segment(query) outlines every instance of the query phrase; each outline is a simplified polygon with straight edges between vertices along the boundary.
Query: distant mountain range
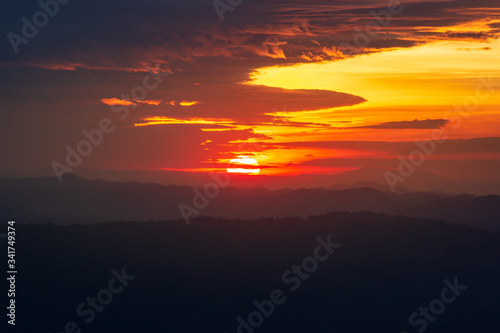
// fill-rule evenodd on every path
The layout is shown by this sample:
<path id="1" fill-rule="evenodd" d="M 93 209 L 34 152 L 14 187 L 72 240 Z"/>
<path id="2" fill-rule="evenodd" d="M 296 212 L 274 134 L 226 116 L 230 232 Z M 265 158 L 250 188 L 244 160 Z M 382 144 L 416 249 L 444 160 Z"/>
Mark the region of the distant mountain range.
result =
<path id="1" fill-rule="evenodd" d="M 263 217 L 304 217 L 338 211 L 348 211 L 352 212 L 369 211 L 393 215 L 428 218 L 473 226 L 486 229 L 500 229 L 500 196 L 495 195 L 479 196 L 462 194 L 454 195 L 439 193 L 402 191 L 396 194 L 372 183 L 360 183 L 366 187 L 354 188 L 343 188 L 349 185 L 338 185 L 332 188 L 302 189 L 285 189 L 273 191 L 261 188 L 243 189 L 232 187 L 223 188 L 218 195 L 204 202 L 192 187 L 172 185 L 168 186 L 150 183 L 122 182 L 114 182 L 98 180 L 89 180 L 69 175 L 62 184 L 55 178 L 0 179 L 0 216 L 3 220 L 14 219 L 20 223 L 86 224 L 110 221 L 139 221 L 181 219 L 180 203 L 203 216 L 248 219 Z M 199 200 L 196 208 L 194 199 Z M 204 209 L 196 209 L 205 205 Z"/>
<path id="2" fill-rule="evenodd" d="M 248 176 L 231 176 L 231 186 L 242 188 L 261 187 L 276 190 L 286 188 L 295 189 L 320 187 L 332 189 L 339 189 L 369 187 L 388 192 L 389 188 L 385 175 L 388 170 L 397 174 L 397 171 L 374 167 L 365 167 L 360 169 L 332 174 L 307 174 L 292 176 L 266 176 L 262 175 L 258 177 Z M 406 193 L 412 191 L 418 191 L 461 194 L 466 193 L 478 195 L 500 194 L 500 183 L 493 181 L 486 182 L 468 181 L 455 181 L 437 175 L 422 168 L 417 168 L 412 176 L 405 178 L 405 182 L 396 184 L 396 193 Z M 118 181 L 131 180 L 143 183 L 151 182 L 166 185 L 176 184 L 180 185 L 201 186 L 211 180 L 206 173 L 190 173 L 175 171 L 122 170 L 98 170 L 80 169 L 76 175 L 88 179 L 100 179 L 112 181 Z"/>

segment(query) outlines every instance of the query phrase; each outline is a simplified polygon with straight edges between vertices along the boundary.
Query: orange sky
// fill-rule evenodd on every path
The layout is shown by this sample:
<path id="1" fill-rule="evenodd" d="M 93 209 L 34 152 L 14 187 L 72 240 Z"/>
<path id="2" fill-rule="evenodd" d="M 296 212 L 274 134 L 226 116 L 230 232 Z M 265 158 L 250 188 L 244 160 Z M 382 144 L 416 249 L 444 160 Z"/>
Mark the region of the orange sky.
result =
<path id="1" fill-rule="evenodd" d="M 499 165 L 500 85 L 500 8 L 497 0 L 401 0 L 401 6 L 391 9 L 387 0 L 346 1 L 311 0 L 306 2 L 295 0 L 277 1 L 253 0 L 224 15 L 221 22 L 210 1 L 166 2 L 153 0 L 144 8 L 131 3 L 116 2 L 123 15 L 109 16 L 106 11 L 96 12 L 93 1 L 72 4 L 75 8 L 28 44 L 19 46 L 19 53 L 10 49 L 0 60 L 3 104 L 0 147 L 1 156 L 19 156 L 0 161 L 0 175 L 53 174 L 52 162 L 66 162 L 67 147 L 75 149 L 85 137 L 83 133 L 98 127 L 102 119 L 109 118 L 116 128 L 82 160 L 77 169 L 100 170 L 154 170 L 185 171 L 183 180 L 211 171 L 227 172 L 229 162 L 244 155 L 259 162 L 259 175 L 327 174 L 366 167 L 397 168 L 399 156 L 407 156 L 416 147 L 415 140 L 431 140 L 438 130 L 448 138 L 429 159 L 426 168 L 443 176 L 453 173 L 458 178 L 496 176 L 492 171 Z M 19 23 L 17 17 L 9 18 L 4 23 L 15 28 Z M 134 24 L 122 25 L 125 18 Z M 115 0 L 106 3 L 112 9 Z"/>
<path id="2" fill-rule="evenodd" d="M 145 118 L 134 126 L 166 124 L 228 125 L 226 128 L 201 128 L 205 131 L 227 131 L 241 129 L 250 129 L 255 133 L 263 136 L 247 140 L 238 140 L 228 143 L 236 149 L 229 154 L 216 159 L 220 169 L 233 157 L 244 154 L 251 156 L 261 164 L 272 167 L 260 170 L 263 175 L 338 172 L 339 168 L 300 167 L 290 165 L 318 159 L 338 158 L 397 158 L 397 152 L 299 147 L 290 147 L 285 144 L 293 142 L 354 141 L 400 141 L 431 140 L 434 128 L 442 128 L 450 139 L 466 139 L 497 136 L 500 125 L 500 94 L 498 90 L 491 91 L 481 80 L 497 82 L 496 86 L 500 88 L 500 68 L 497 63 L 500 58 L 500 39 L 486 43 L 470 41 L 440 41 L 405 49 L 399 48 L 333 61 L 319 63 L 269 67 L 256 69 L 245 84 L 289 89 L 328 90 L 348 93 L 362 97 L 368 100 L 358 105 L 316 110 L 288 111 L 285 104 L 282 110 L 275 109 L 266 114 L 275 118 L 271 121 L 254 125 L 250 125 L 226 119 L 201 118 L 181 119 L 158 117 Z M 383 128 L 370 127 L 385 123 L 452 119 L 458 115 L 461 123 L 455 119 L 448 124 L 426 128 Z M 262 149 L 267 144 L 274 145 L 272 149 Z M 468 112 L 466 108 L 474 107 L 473 112 Z M 214 167 L 200 170 L 218 170 Z M 467 112 L 466 117 L 458 112 Z"/>

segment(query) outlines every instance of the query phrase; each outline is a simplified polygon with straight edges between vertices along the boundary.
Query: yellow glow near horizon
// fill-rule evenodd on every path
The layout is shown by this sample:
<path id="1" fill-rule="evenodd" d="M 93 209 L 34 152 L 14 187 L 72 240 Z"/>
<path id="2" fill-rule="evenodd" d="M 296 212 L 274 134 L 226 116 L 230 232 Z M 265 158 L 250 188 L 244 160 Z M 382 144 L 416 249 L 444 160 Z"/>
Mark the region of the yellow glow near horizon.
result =
<path id="1" fill-rule="evenodd" d="M 199 101 L 181 101 L 179 104 L 182 106 L 191 106 L 196 105 L 200 103 Z"/>
<path id="2" fill-rule="evenodd" d="M 477 79 L 481 77 L 500 77 L 500 67 L 497 62 L 500 57 L 500 39 L 490 43 L 459 41 L 436 42 L 407 49 L 399 49 L 349 58 L 332 62 L 299 65 L 287 67 L 272 67 L 262 68 L 255 71 L 249 84 L 261 85 L 291 89 L 322 89 L 348 93 L 363 97 L 368 100 L 369 106 L 412 105 L 451 105 L 461 101 L 464 97 L 473 93 L 478 84 Z M 494 101 L 500 103 L 498 92 Z"/>
<path id="3" fill-rule="evenodd" d="M 137 127 L 140 126 L 163 125 L 168 124 L 187 124 L 208 125 L 212 125 L 231 126 L 236 123 L 234 121 L 226 119 L 208 119 L 198 118 L 182 119 L 167 117 L 155 116 L 147 117 L 143 118 L 144 123 L 136 123 L 133 125 Z"/>
<path id="4" fill-rule="evenodd" d="M 256 175 L 260 173 L 259 163 L 255 159 L 248 156 L 238 156 L 238 158 L 232 159 L 231 158 L 230 162 L 233 166 L 227 168 L 227 172 L 233 174 Z"/>

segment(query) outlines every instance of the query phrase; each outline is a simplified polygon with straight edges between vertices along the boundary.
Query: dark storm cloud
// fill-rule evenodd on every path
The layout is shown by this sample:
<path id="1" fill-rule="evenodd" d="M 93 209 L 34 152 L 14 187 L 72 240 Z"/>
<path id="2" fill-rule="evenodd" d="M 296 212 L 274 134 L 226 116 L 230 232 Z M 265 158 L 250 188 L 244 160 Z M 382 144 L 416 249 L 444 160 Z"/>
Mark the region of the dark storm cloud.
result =
<path id="1" fill-rule="evenodd" d="M 415 142 L 398 142 L 376 141 L 334 141 L 324 142 L 299 142 L 282 144 L 284 147 L 295 148 L 303 147 L 350 150 L 387 152 L 394 154 L 408 154 L 417 148 Z M 466 153 L 481 152 L 500 152 L 500 137 L 494 137 L 490 138 L 459 139 L 451 140 L 447 140 L 439 145 L 439 149 L 436 150 L 436 154 Z"/>
<path id="2" fill-rule="evenodd" d="M 191 62 L 203 58 L 231 58 L 260 59 L 260 66 L 287 63 L 336 59 L 339 55 L 331 50 L 343 42 L 352 42 L 355 29 L 363 29 L 367 23 L 376 21 L 372 13 L 380 13 L 387 9 L 389 1 L 265 1 L 261 0 L 245 1 L 231 12 L 225 12 L 225 21 L 221 22 L 210 0 L 142 1 L 74 1 L 62 6 L 57 15 L 49 21 L 27 45 L 20 45 L 20 53 L 15 55 L 7 38 L 2 39 L 2 53 L 0 61 L 4 66 L 14 64 L 76 68 L 118 69 L 123 70 L 142 69 L 146 64 Z M 476 1 L 445 1 L 411 2 L 403 1 L 404 7 L 401 13 L 391 16 L 389 23 L 378 36 L 373 37 L 368 48 L 409 47 L 421 42 L 422 37 L 436 35 L 430 31 L 419 31 L 419 27 L 435 28 L 461 24 L 483 18 L 485 14 L 481 8 L 498 8 L 498 2 L 491 0 Z M 5 6 L 2 16 L 2 33 L 5 37 L 8 32 L 20 33 L 23 15 L 29 18 L 40 9 L 34 1 L 9 1 Z M 485 33 L 463 31 L 440 34 L 440 38 L 467 38 L 484 39 Z M 485 35 L 496 37 L 496 32 Z"/>
<path id="3" fill-rule="evenodd" d="M 375 129 L 435 129 L 440 128 L 446 125 L 450 121 L 445 119 L 436 119 L 418 120 L 416 119 L 412 121 L 407 121 L 387 122 L 379 124 L 374 125 L 354 127 L 360 129 L 360 128 Z M 353 128 L 352 126 L 348 128 Z"/>

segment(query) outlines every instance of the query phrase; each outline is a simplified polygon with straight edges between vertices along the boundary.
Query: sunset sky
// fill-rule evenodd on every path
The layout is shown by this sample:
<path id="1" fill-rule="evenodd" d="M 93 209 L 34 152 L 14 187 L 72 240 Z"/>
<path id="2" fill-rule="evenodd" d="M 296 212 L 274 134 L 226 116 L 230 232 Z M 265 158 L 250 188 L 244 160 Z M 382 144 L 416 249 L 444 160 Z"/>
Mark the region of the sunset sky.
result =
<path id="1" fill-rule="evenodd" d="M 415 141 L 432 140 L 437 129 L 446 138 L 422 167 L 438 175 L 456 180 L 499 181 L 500 153 L 500 3 L 496 0 L 402 1 L 400 5 L 384 1 L 292 1 L 245 0 L 223 13 L 218 13 L 212 0 L 82 1 L 74 0 L 59 7 L 58 13 L 27 43 L 19 44 L 17 54 L 7 36 L 9 32 L 21 34 L 23 16 L 30 18 L 41 8 L 33 1 L 10 1 L 2 15 L 3 42 L 0 63 L 3 109 L 0 116 L 0 176 L 54 175 L 53 162 L 65 163 L 67 145 L 74 148 L 85 138 L 81 131 L 98 128 L 102 118 L 109 118 L 115 127 L 74 170 L 159 170 L 189 174 L 237 170 L 236 159 L 253 159 L 258 162 L 259 172 L 251 165 L 253 175 L 274 175 L 330 174 L 367 167 L 397 169 L 399 156 L 407 156 L 417 148 Z M 136 94 L 145 84 L 151 87 L 144 98 Z"/>

